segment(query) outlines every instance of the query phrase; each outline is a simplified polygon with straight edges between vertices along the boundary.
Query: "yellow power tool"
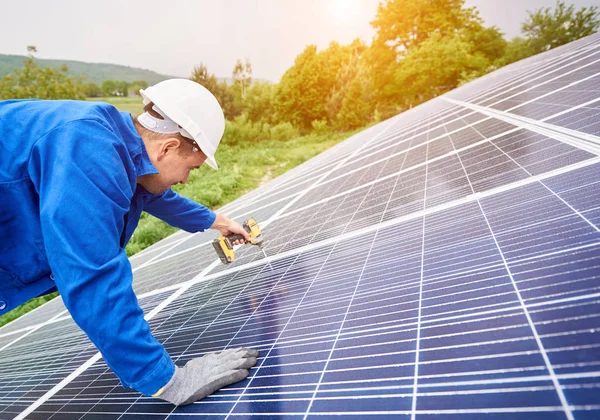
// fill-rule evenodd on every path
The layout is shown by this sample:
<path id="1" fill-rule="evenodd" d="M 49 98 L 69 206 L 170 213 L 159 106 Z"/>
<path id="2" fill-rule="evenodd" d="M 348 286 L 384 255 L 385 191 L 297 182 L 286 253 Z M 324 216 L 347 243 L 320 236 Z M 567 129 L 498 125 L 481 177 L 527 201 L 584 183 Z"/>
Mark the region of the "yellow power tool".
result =
<path id="1" fill-rule="evenodd" d="M 224 264 L 228 264 L 234 262 L 235 256 L 233 242 L 240 240 L 244 240 L 244 236 L 240 234 L 234 234 L 227 236 L 221 236 L 213 241 L 213 245 L 219 257 Z M 263 241 L 262 233 L 256 221 L 252 217 L 243 223 L 243 227 L 249 235 L 250 239 L 247 243 L 257 246 L 262 249 Z"/>

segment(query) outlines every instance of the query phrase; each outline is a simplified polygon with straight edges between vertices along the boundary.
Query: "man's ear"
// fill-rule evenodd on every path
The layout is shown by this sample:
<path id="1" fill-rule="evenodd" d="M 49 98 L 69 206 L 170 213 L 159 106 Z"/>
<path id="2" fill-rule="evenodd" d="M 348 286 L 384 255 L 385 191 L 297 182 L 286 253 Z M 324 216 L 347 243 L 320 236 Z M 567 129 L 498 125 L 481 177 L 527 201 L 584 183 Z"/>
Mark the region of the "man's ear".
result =
<path id="1" fill-rule="evenodd" d="M 181 145 L 180 140 L 174 137 L 168 138 L 162 141 L 158 150 L 157 160 L 161 160 L 169 154 L 175 153 Z"/>

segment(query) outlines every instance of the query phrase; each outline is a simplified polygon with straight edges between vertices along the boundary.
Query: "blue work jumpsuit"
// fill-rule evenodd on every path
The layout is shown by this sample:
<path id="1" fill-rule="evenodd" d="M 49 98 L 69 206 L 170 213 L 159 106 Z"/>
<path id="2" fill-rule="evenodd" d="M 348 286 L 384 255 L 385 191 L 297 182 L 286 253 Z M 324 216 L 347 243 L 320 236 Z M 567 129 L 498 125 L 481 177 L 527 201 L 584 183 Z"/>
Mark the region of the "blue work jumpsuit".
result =
<path id="1" fill-rule="evenodd" d="M 72 317 L 98 348 L 123 385 L 150 396 L 167 383 L 174 373 L 174 365 L 164 348 L 152 335 L 132 288 L 132 270 L 124 248 L 137 226 L 142 209 L 174 226 L 193 232 L 207 230 L 217 216 L 207 208 L 169 190 L 155 196 L 136 183 L 138 176 L 156 173 L 129 113 L 120 112 L 108 104 L 74 101 L 0 100 L 0 315 L 33 298 L 57 289 Z"/>

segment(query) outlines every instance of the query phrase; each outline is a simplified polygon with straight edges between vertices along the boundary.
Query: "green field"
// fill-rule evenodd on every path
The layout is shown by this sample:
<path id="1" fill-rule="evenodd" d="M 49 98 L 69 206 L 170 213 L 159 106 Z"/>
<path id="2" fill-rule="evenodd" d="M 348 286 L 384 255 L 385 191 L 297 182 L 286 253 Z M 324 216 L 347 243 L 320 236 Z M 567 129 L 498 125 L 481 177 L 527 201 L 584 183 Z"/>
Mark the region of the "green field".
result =
<path id="1" fill-rule="evenodd" d="M 220 169 L 216 172 L 205 166 L 191 173 L 187 184 L 174 187 L 178 192 L 213 209 L 217 209 L 311 158 L 333 146 L 354 133 L 341 133 L 315 134 L 299 137 L 286 141 L 273 140 L 232 145 L 222 144 L 217 151 L 216 157 Z M 144 214 L 134 235 L 127 247 L 127 253 L 131 256 L 167 236 L 177 230 L 154 217 Z M 142 112 L 142 103 L 139 97 L 94 98 L 94 99 L 111 103 L 121 110 L 130 112 L 135 115 Z M 57 294 L 35 299 L 0 317 L 0 326 L 6 324 L 47 301 Z"/>
<path id="2" fill-rule="evenodd" d="M 110 97 L 88 98 L 88 101 L 99 102 L 106 102 L 112 104 L 120 110 L 129 112 L 133 115 L 138 115 L 142 113 L 143 109 L 142 98 L 138 96 L 132 97 Z"/>

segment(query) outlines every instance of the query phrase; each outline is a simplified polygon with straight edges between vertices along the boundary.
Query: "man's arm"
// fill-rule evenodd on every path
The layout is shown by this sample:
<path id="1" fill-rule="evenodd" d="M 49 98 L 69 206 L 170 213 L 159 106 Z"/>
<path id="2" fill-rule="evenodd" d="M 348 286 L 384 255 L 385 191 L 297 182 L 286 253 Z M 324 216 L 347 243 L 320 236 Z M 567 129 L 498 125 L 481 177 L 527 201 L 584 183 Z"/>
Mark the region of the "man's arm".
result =
<path id="1" fill-rule="evenodd" d="M 170 189 L 158 196 L 154 197 L 145 205 L 144 210 L 171 225 L 190 232 L 196 232 L 211 229 L 219 230 L 223 235 L 227 236 L 231 234 L 242 234 L 249 241 L 249 236 L 240 224 L 228 218 L 221 214 L 216 214 L 204 206 L 178 194 Z M 241 241 L 236 241 L 235 244 L 241 243 Z"/>
<path id="2" fill-rule="evenodd" d="M 128 211 L 133 192 L 131 188 L 134 174 L 128 172 L 124 163 L 130 159 L 126 148 L 109 128 L 98 121 L 86 120 L 69 123 L 52 131 L 38 141 L 33 149 L 29 165 L 29 173 L 40 198 L 40 218 L 46 252 L 59 291 L 74 320 L 101 352 L 107 364 L 117 375 L 125 386 L 133 388 L 147 395 L 153 394 L 171 379 L 175 371 L 175 366 L 161 344 L 153 337 L 132 288 L 131 268 L 125 252 L 119 245 L 124 216 Z"/>

